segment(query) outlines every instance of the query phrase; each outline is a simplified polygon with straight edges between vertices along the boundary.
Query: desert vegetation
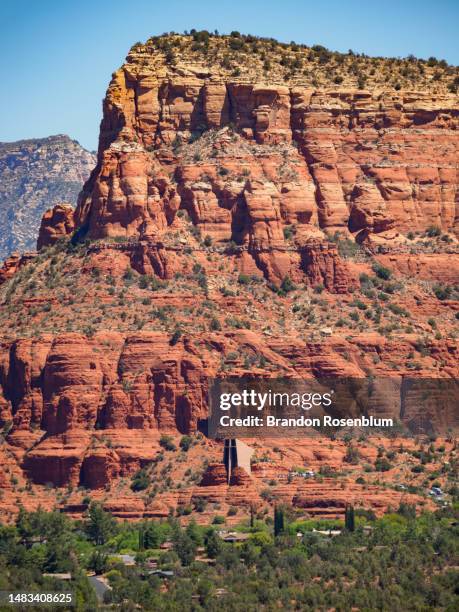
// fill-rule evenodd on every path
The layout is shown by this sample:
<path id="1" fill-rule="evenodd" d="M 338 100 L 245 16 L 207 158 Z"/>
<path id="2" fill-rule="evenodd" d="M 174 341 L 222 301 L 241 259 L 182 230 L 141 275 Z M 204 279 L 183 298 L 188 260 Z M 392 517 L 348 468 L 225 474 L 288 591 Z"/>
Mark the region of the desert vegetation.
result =
<path id="1" fill-rule="evenodd" d="M 118 523 L 97 504 L 91 504 L 83 520 L 75 522 L 56 512 L 20 512 L 14 526 L 0 526 L 0 561 L 2 589 L 28 591 L 71 591 L 75 593 L 75 610 L 98 609 L 102 602 L 97 600 L 89 577 L 104 584 L 103 602 L 128 609 L 136 607 L 146 610 L 227 610 L 244 609 L 270 610 L 273 605 L 287 610 L 304 609 L 325 610 L 329 609 L 454 610 L 458 604 L 457 583 L 458 579 L 457 558 L 458 537 L 456 508 L 416 516 L 414 509 L 406 504 L 378 519 L 370 512 L 360 512 L 348 507 L 345 522 L 290 520 L 288 507 L 277 507 L 274 514 L 263 521 L 254 519 L 239 524 L 233 531 L 236 536 L 225 542 L 227 531 L 221 529 L 216 521 L 211 525 L 198 525 L 192 520 L 184 527 L 175 519 L 134 523 Z M 59 574 L 69 574 L 64 581 Z"/>
<path id="2" fill-rule="evenodd" d="M 306 84 L 317 87 L 370 89 L 381 85 L 392 88 L 396 91 L 403 89 L 419 89 L 457 93 L 459 85 L 459 76 L 457 67 L 449 65 L 445 60 L 434 57 L 423 59 L 410 55 L 406 58 L 372 57 L 349 49 L 347 53 L 332 51 L 319 44 L 301 44 L 294 42 L 280 42 L 272 38 L 265 38 L 233 31 L 227 34 L 193 30 L 182 33 L 171 32 L 149 38 L 145 44 L 138 42 L 131 49 L 131 56 L 137 56 L 148 65 L 147 54 L 154 50 L 163 53 L 164 61 L 170 64 L 187 59 L 218 67 L 232 79 L 243 79 L 257 72 L 274 81 Z"/>

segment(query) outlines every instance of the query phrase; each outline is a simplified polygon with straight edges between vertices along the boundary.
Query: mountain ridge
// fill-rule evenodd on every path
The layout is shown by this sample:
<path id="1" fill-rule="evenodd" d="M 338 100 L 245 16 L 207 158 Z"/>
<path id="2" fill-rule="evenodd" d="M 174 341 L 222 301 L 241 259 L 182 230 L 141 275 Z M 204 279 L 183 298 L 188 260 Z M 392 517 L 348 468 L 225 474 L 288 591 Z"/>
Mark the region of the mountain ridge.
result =
<path id="1" fill-rule="evenodd" d="M 37 237 L 41 217 L 45 211 L 60 202 L 65 201 L 75 205 L 79 191 L 95 163 L 95 155 L 80 146 L 79 142 L 62 133 L 42 138 L 24 139 L 12 142 L 0 142 L 0 223 L 4 230 L 0 239 L 0 260 L 17 251 L 22 252 L 32 250 Z"/>

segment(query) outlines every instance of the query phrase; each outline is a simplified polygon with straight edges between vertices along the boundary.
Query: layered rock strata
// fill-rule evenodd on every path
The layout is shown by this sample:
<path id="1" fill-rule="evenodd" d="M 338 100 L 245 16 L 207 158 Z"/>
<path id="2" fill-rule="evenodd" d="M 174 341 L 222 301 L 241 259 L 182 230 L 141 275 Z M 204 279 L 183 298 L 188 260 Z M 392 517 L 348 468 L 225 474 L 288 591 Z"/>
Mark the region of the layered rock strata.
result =
<path id="1" fill-rule="evenodd" d="M 361 488 L 353 482 L 284 482 L 297 463 L 341 469 L 346 462 L 341 442 L 325 443 L 278 441 L 271 452 L 278 457 L 254 463 L 252 474 L 237 470 L 228 487 L 221 446 L 196 435 L 207 415 L 207 384 L 212 375 L 378 378 L 371 406 L 377 414 L 440 429 L 459 426 L 456 401 L 437 395 L 421 411 L 419 389 L 401 390 L 407 377 L 452 379 L 458 376 L 459 350 L 453 330 L 457 318 L 457 222 L 458 96 L 441 92 L 313 86 L 300 77 L 279 79 L 266 69 L 230 71 L 187 52 L 173 60 L 152 44 L 135 45 L 122 68 L 114 73 L 104 103 L 97 164 L 79 196 L 76 210 L 62 204 L 45 212 L 38 241 L 39 255 L 11 256 L 0 271 L 3 320 L 19 311 L 25 322 L 16 319 L 17 339 L 5 331 L 0 353 L 0 424 L 3 432 L 0 456 L 10 477 L 0 473 L 1 509 L 14 514 L 17 482 L 30 506 L 26 485 L 36 494 L 35 505 L 54 506 L 52 487 L 67 487 L 69 498 L 60 508 L 79 517 L 87 507 L 76 487 L 87 487 L 111 511 L 121 518 L 166 517 L 173 510 L 206 503 L 262 508 L 266 478 L 278 481 L 277 497 L 313 516 L 341 516 L 346 504 L 361 501 L 381 512 L 399 503 L 403 494 L 392 489 Z M 166 472 L 154 472 L 165 456 L 163 435 L 193 435 L 187 461 L 177 457 L 174 474 L 187 486 L 163 486 Z M 146 467 L 161 493 L 137 494 L 129 487 L 129 478 Z M 353 246 L 361 244 L 355 257 L 343 259 L 337 245 Z M 402 292 L 402 278 L 410 278 L 409 294 Z M 427 247 L 429 233 L 442 237 Z M 415 496 L 412 503 L 433 504 Z M 192 466 L 204 469 L 189 476 Z"/>
<path id="2" fill-rule="evenodd" d="M 120 474 L 129 474 L 153 459 L 159 447 L 160 433 L 192 433 L 197 431 L 201 420 L 207 417 L 207 388 L 209 377 L 218 372 L 218 354 L 197 353 L 191 336 L 171 347 L 169 335 L 158 333 L 145 333 L 128 336 L 106 332 L 91 340 L 78 333 L 18 341 L 3 346 L 0 355 L 0 426 L 10 422 L 8 442 L 18 452 L 24 470 L 35 483 L 52 482 L 55 486 L 80 485 L 97 488 L 108 483 Z M 326 376 L 365 377 L 365 361 L 358 357 L 361 347 L 346 343 L 346 349 L 354 359 L 349 363 L 339 355 L 344 347 L 332 340 L 310 345 L 291 339 L 280 343 L 273 339 L 267 346 L 257 340 L 257 352 L 279 354 L 286 364 L 295 358 L 295 367 L 285 371 L 300 378 L 312 373 L 319 378 Z M 421 417 L 440 429 L 459 426 L 456 399 L 434 396 L 430 415 L 419 415 L 419 391 L 415 388 L 402 391 L 400 373 L 381 370 L 374 392 L 373 411 L 410 424 Z M 110 440 L 115 433 L 129 439 L 136 431 L 147 436 L 151 451 L 144 455 L 141 444 L 136 452 L 132 447 L 127 453 L 112 448 L 95 450 L 91 445 L 91 433 L 95 431 Z M 458 362 L 458 347 L 451 343 L 442 357 L 453 371 Z M 385 345 L 386 359 L 396 358 L 397 351 L 408 352 L 412 346 L 393 342 Z M 224 352 L 226 344 L 238 338 L 232 334 L 222 334 L 214 338 Z M 239 337 L 241 347 L 257 337 L 248 333 Z M 437 401 L 442 401 L 443 411 L 434 410 Z M 368 345 L 368 362 L 371 362 L 371 349 Z M 209 477 L 209 483 L 215 482 L 215 476 Z M 381 354 L 381 347 L 372 347 Z"/>
<path id="3" fill-rule="evenodd" d="M 200 67 L 188 59 L 174 65 L 166 64 L 161 53 L 146 46 L 130 53 L 126 64 L 114 74 L 106 96 L 101 127 L 98 164 L 80 196 L 74 222 L 90 239 L 160 239 L 173 223 L 178 211 L 186 209 L 198 231 L 216 244 L 235 243 L 246 248 L 257 269 L 275 283 L 292 274 L 305 239 L 323 240 L 326 234 L 342 233 L 360 242 L 370 242 L 375 237 L 395 241 L 405 234 L 435 226 L 447 232 L 458 232 L 456 204 L 458 188 L 459 106 L 457 94 L 435 94 L 411 91 L 319 90 L 301 86 L 270 83 L 267 75 L 251 82 L 222 75 L 218 68 Z M 54 239 L 63 234 L 58 228 Z"/>

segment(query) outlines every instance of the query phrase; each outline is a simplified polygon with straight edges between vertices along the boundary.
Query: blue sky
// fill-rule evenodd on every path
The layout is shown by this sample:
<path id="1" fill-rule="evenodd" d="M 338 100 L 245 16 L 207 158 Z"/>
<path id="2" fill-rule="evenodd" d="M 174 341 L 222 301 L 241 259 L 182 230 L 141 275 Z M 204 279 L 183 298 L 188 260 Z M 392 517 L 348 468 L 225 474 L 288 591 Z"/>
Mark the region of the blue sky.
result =
<path id="1" fill-rule="evenodd" d="M 165 31 L 199 29 L 218 30 L 223 33 L 233 30 L 308 44 L 322 44 L 333 50 L 363 52 L 369 55 L 406 56 L 410 54 L 426 58 L 432 55 L 459 65 L 459 38 L 456 33 L 459 20 L 459 0 L 381 0 L 377 1 L 337 0 L 320 1 L 278 0 L 207 0 L 169 1 L 145 0 L 0 0 L 0 142 L 66 133 L 89 149 L 96 149 L 101 111 L 101 103 L 112 72 L 121 65 L 131 45 Z"/>

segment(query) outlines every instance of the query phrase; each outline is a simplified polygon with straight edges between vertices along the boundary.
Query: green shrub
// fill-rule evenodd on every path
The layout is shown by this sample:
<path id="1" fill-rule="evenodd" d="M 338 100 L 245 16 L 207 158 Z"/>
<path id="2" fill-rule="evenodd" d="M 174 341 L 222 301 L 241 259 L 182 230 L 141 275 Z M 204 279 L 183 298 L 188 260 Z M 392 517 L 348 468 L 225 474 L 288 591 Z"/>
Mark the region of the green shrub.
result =
<path id="1" fill-rule="evenodd" d="M 452 291 L 451 287 L 450 287 L 446 285 L 435 285 L 433 288 L 433 292 L 437 298 L 438 299 L 442 301 L 449 299 L 451 297 Z"/>
<path id="2" fill-rule="evenodd" d="M 147 489 L 150 484 L 150 480 L 145 470 L 141 469 L 134 475 L 132 481 L 131 485 L 131 489 L 136 492 L 141 491 Z"/>
<path id="3" fill-rule="evenodd" d="M 144 289 L 145 289 L 148 287 L 150 278 L 146 275 L 141 275 L 139 278 L 139 288 Z"/>
<path id="4" fill-rule="evenodd" d="M 290 226 L 285 226 L 283 229 L 283 234 L 285 239 L 288 240 L 294 237 L 296 230 L 295 226 L 289 225 Z"/>
<path id="5" fill-rule="evenodd" d="M 222 329 L 221 326 L 220 322 L 217 318 L 213 317 L 210 323 L 210 329 L 213 331 L 219 331 Z"/>
<path id="6" fill-rule="evenodd" d="M 392 274 L 390 270 L 377 262 L 375 262 L 372 267 L 373 270 L 379 279 L 388 280 L 390 279 Z"/>
<path id="7" fill-rule="evenodd" d="M 249 284 L 251 280 L 249 276 L 241 273 L 238 277 L 238 283 L 242 285 L 247 285 Z"/>
<path id="8" fill-rule="evenodd" d="M 172 437 L 168 435 L 164 434 L 163 434 L 160 439 L 160 446 L 164 448 L 165 450 L 170 451 L 175 451 L 176 449 L 176 445 L 175 445 Z"/>
<path id="9" fill-rule="evenodd" d="M 426 236 L 431 237 L 437 237 L 441 235 L 441 228 L 433 225 L 428 227 L 425 233 Z"/>
<path id="10" fill-rule="evenodd" d="M 409 312 L 402 307 L 396 304 L 392 303 L 388 305 L 389 310 L 393 313 L 404 317 L 410 317 Z"/>
<path id="11" fill-rule="evenodd" d="M 244 47 L 244 41 L 238 38 L 231 38 L 229 42 L 229 47 L 233 50 L 238 51 L 243 49 Z"/>
<path id="12" fill-rule="evenodd" d="M 208 502 L 205 498 L 199 497 L 197 498 L 196 498 L 194 502 L 195 510 L 198 512 L 204 512 L 208 504 Z"/>
<path id="13" fill-rule="evenodd" d="M 181 438 L 179 445 L 182 450 L 186 452 L 189 450 L 192 445 L 193 440 L 190 436 L 186 435 Z"/>
<path id="14" fill-rule="evenodd" d="M 383 472 L 388 471 L 393 468 L 392 464 L 385 458 L 381 457 L 376 459 L 375 463 L 375 467 L 376 471 L 378 471 Z"/>
<path id="15" fill-rule="evenodd" d="M 280 288 L 283 292 L 288 293 L 296 289 L 296 286 L 290 278 L 289 276 L 285 276 L 282 281 Z"/>
<path id="16" fill-rule="evenodd" d="M 177 344 L 180 339 L 182 335 L 182 331 L 179 329 L 177 329 L 173 334 L 170 341 L 170 345 L 173 346 Z"/>
<path id="17" fill-rule="evenodd" d="M 360 300 L 354 300 L 351 304 L 351 306 L 357 307 L 360 310 L 367 310 L 368 308 L 367 304 L 366 304 Z"/>
<path id="18" fill-rule="evenodd" d="M 215 515 L 212 522 L 214 524 L 224 524 L 225 522 L 225 517 L 220 515 Z"/>

